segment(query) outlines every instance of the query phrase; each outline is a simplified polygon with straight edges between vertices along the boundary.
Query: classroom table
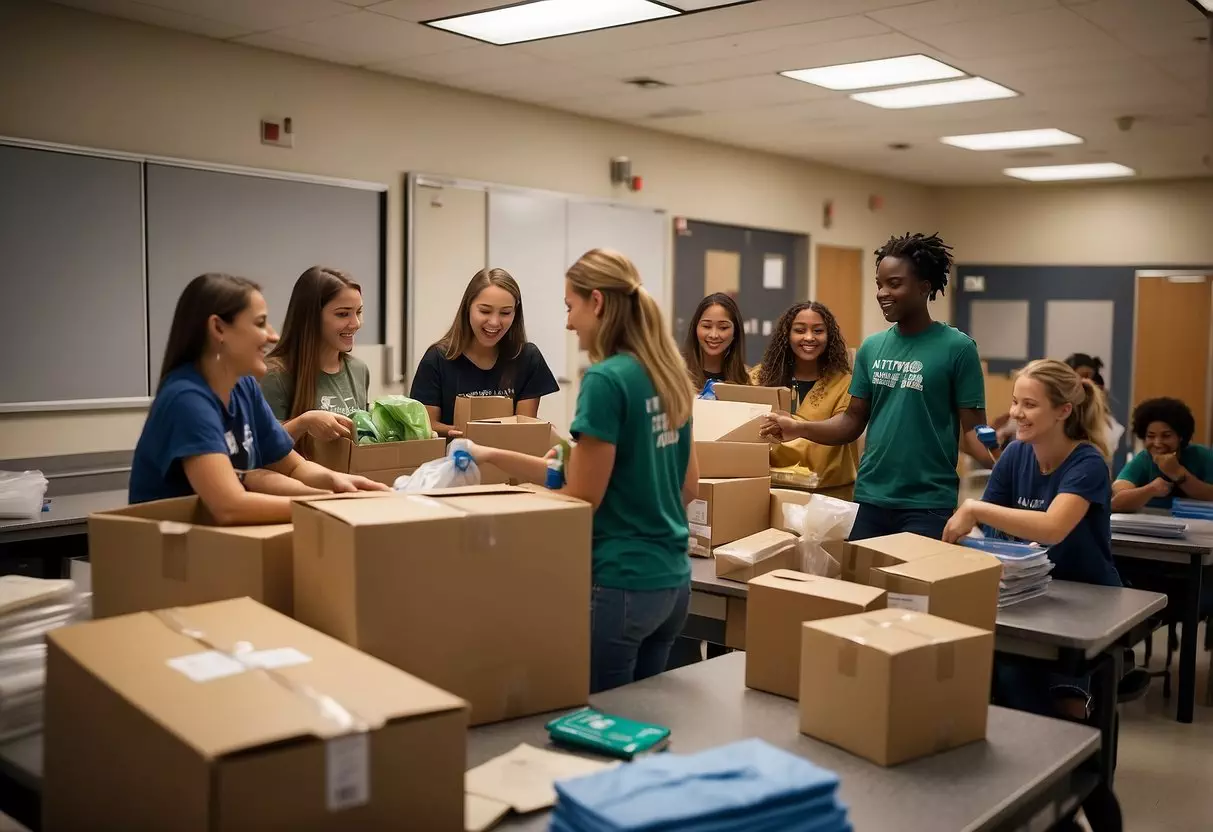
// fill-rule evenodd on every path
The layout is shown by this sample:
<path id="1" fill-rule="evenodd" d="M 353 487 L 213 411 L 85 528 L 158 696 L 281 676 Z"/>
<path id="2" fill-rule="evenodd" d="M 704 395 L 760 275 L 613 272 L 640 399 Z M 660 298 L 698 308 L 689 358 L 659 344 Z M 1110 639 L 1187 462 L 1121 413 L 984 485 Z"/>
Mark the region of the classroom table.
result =
<path id="1" fill-rule="evenodd" d="M 1179 620 L 1181 624 L 1180 657 L 1177 684 L 1177 698 L 1176 719 L 1182 723 L 1192 723 L 1194 714 L 1200 602 L 1204 572 L 1213 565 L 1213 524 L 1190 521 L 1193 527 L 1184 539 L 1169 539 L 1113 533 L 1111 549 L 1114 558 L 1163 565 L 1186 566 L 1184 598 Z"/>
<path id="2" fill-rule="evenodd" d="M 64 495 L 52 498 L 48 509 L 35 518 L 0 519 L 0 545 L 21 541 L 87 534 L 87 518 L 92 513 L 116 509 L 128 506 L 128 492 L 124 489 Z"/>

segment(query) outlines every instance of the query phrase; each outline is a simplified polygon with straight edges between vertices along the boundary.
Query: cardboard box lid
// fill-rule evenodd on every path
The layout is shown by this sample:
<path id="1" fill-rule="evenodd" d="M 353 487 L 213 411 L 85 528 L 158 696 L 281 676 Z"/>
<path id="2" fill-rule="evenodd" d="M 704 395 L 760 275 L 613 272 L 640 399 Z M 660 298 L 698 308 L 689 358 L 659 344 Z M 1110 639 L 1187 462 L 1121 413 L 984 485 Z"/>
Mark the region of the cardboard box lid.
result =
<path id="1" fill-rule="evenodd" d="M 852 545 L 892 556 L 902 560 L 908 560 L 931 556 L 953 548 L 935 539 L 904 532 L 891 535 L 854 541 Z"/>
<path id="2" fill-rule="evenodd" d="M 392 720 L 467 708 L 461 699 L 276 612 L 246 597 L 153 613 L 147 612 L 93 621 L 52 631 L 47 638 L 95 677 L 209 760 L 276 742 L 312 737 L 325 739 L 351 730 L 337 717 L 346 714 L 372 729 Z M 246 668 L 258 660 L 269 669 Z M 239 648 L 244 664 L 230 655 Z"/>
<path id="3" fill-rule="evenodd" d="M 771 405 L 739 402 L 717 401 L 695 399 L 693 403 L 693 422 L 692 427 L 693 439 L 697 441 L 719 441 L 729 438 L 734 432 L 746 427 L 750 423 L 770 413 L 772 409 Z"/>
<path id="4" fill-rule="evenodd" d="M 786 569 L 778 569 L 753 579 L 748 582 L 751 587 L 761 586 L 802 595 L 819 597 L 858 605 L 864 607 L 876 601 L 884 594 L 885 590 L 851 582 L 808 574 Z"/>
<path id="5" fill-rule="evenodd" d="M 291 523 L 247 526 L 217 526 L 197 496 L 186 497 L 136 504 L 104 512 L 95 512 L 89 518 L 146 524 L 158 524 L 161 534 L 185 534 L 197 529 L 204 529 L 210 532 L 237 537 L 267 540 L 291 534 L 293 529 Z"/>
<path id="6" fill-rule="evenodd" d="M 511 415 L 506 416 L 469 420 L 468 426 L 479 425 L 547 425 L 550 432 L 551 424 L 547 420 L 521 415 Z"/>
<path id="7" fill-rule="evenodd" d="M 385 525 L 460 518 L 472 514 L 508 514 L 526 512 L 588 508 L 588 503 L 566 499 L 557 499 L 537 491 L 505 485 L 480 485 L 407 494 L 378 494 L 369 499 L 353 495 L 335 495 L 310 499 L 303 504 L 353 526 Z"/>
<path id="8" fill-rule="evenodd" d="M 773 409 L 786 412 L 791 410 L 792 396 L 791 388 L 781 387 L 767 387 L 719 382 L 713 386 L 713 391 L 719 401 L 742 402 L 768 405 Z"/>
<path id="9" fill-rule="evenodd" d="M 991 632 L 928 614 L 891 608 L 803 623 L 805 627 L 809 627 L 827 634 L 888 655 L 896 655 L 929 646 L 979 637 L 993 637 Z"/>
<path id="10" fill-rule="evenodd" d="M 914 579 L 928 583 L 957 576 L 989 571 L 1001 572 L 1001 564 L 996 558 L 984 553 L 953 547 L 959 551 L 943 551 L 936 555 L 909 561 L 895 566 L 881 567 L 876 570 L 890 574 Z"/>
<path id="11" fill-rule="evenodd" d="M 756 477 L 736 478 L 700 478 L 699 483 L 713 486 L 730 484 L 735 483 L 754 483 L 759 482 L 768 484 L 768 491 L 770 478 L 766 476 Z"/>

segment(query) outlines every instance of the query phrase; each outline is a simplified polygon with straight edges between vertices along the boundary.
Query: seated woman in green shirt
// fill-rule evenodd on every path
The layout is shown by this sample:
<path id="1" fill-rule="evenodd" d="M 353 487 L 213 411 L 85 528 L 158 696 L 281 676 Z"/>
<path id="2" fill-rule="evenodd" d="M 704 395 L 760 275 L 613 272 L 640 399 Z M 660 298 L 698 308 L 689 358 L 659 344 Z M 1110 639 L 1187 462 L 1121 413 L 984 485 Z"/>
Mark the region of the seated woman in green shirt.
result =
<path id="1" fill-rule="evenodd" d="M 262 390 L 272 411 L 305 456 L 309 456 L 312 439 L 325 440 L 353 436 L 353 423 L 349 417 L 353 411 L 367 409 L 369 390 L 369 369 L 365 363 L 350 355 L 356 334 L 362 326 L 362 288 L 346 274 L 336 269 L 316 266 L 308 269 L 298 278 L 291 295 L 280 341 L 267 358 L 269 370 L 261 381 Z"/>
<path id="2" fill-rule="evenodd" d="M 1185 402 L 1171 398 L 1155 398 L 1143 402 L 1133 411 L 1132 431 L 1146 446 L 1120 472 L 1113 486 L 1112 509 L 1118 512 L 1131 512 L 1146 508 L 1170 510 L 1174 496 L 1204 501 L 1213 501 L 1213 452 L 1209 448 L 1191 443 L 1195 430 L 1195 418 Z"/>
<path id="3" fill-rule="evenodd" d="M 641 285 L 635 266 L 621 254 L 596 248 L 582 256 L 566 273 L 567 328 L 577 332 L 580 348 L 588 350 L 593 363 L 582 379 L 571 432 L 577 441 L 566 464 L 564 493 L 589 502 L 594 508 L 592 540 L 591 689 L 596 692 L 623 685 L 664 671 L 672 645 L 683 629 L 689 608 L 690 574 L 686 505 L 698 495 L 698 466 L 692 447 L 690 423 L 693 393 L 687 370 L 655 301 Z M 473 446 L 473 457 L 525 480 L 543 481 L 545 460 L 505 450 Z"/>

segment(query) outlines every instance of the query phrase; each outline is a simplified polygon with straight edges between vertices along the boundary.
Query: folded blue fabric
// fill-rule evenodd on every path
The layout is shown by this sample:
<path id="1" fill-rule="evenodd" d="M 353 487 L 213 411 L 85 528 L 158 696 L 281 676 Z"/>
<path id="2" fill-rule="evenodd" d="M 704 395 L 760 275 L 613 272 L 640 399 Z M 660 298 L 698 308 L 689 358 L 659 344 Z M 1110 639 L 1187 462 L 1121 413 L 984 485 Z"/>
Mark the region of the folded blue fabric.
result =
<path id="1" fill-rule="evenodd" d="M 779 829 L 794 829 L 809 832 L 836 832 L 847 828 L 845 812 L 833 799 L 839 781 L 836 774 L 757 739 L 750 739 L 691 755 L 661 754 L 584 777 L 555 783 L 559 800 L 553 815 L 553 828 L 566 832 L 654 832 L 671 829 L 711 832 L 743 828 L 755 832 Z"/>

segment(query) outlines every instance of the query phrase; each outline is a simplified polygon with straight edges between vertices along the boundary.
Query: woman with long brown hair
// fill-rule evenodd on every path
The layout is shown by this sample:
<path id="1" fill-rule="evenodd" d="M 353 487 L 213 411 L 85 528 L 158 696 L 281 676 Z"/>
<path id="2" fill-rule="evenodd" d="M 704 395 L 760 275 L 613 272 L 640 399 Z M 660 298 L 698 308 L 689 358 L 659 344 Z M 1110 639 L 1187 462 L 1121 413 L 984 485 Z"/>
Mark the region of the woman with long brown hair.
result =
<path id="1" fill-rule="evenodd" d="M 333 268 L 314 266 L 302 273 L 296 282 L 289 302 L 281 338 L 266 361 L 269 371 L 261 380 L 262 390 L 275 416 L 306 456 L 311 437 L 321 440 L 352 436 L 352 422 L 348 417 L 353 411 L 367 409 L 370 377 L 367 365 L 351 355 L 355 336 L 362 326 L 362 288 L 345 273 Z"/>
<path id="2" fill-rule="evenodd" d="M 454 404 L 457 396 L 503 396 L 513 399 L 515 415 L 537 417 L 541 397 L 558 391 L 559 387 L 540 350 L 526 339 L 521 291 L 515 279 L 504 269 L 492 268 L 478 271 L 468 284 L 453 322 L 446 335 L 427 350 L 416 370 L 410 396 L 426 406 L 434 431 L 451 438 L 460 435 L 454 427 Z"/>
<path id="3" fill-rule="evenodd" d="M 726 293 L 713 293 L 704 298 L 696 309 L 686 333 L 683 353 L 695 390 L 703 390 L 708 380 L 746 385 L 751 382 L 744 362 L 745 346 L 740 310 L 735 300 Z"/>
<path id="4" fill-rule="evenodd" d="M 591 629 L 591 689 L 597 692 L 661 673 L 687 617 L 690 593 L 686 504 L 698 496 L 698 467 L 693 451 L 690 426 L 693 394 L 686 367 L 655 300 L 643 288 L 634 264 L 621 254 L 596 248 L 582 256 L 567 272 L 565 298 L 568 314 L 567 328 L 574 331 L 593 362 L 583 378 L 571 431 L 577 441 L 567 462 L 564 492 L 593 505 Z M 531 482 L 543 481 L 545 460 L 510 451 L 476 446 L 472 455 Z"/>

